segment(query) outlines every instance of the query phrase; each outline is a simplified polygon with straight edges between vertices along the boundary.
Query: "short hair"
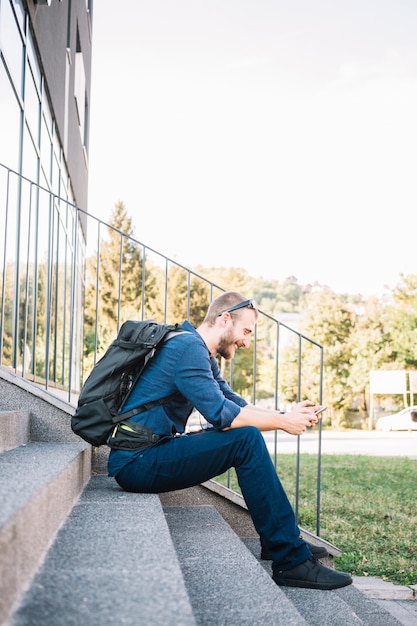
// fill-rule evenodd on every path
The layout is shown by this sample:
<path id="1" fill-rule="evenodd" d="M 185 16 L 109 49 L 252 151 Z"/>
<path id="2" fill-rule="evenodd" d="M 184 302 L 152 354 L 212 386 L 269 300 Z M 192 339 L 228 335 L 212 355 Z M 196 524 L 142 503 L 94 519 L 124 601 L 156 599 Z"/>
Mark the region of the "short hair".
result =
<path id="1" fill-rule="evenodd" d="M 247 298 L 238 292 L 234 291 L 228 291 L 223 293 L 211 302 L 203 322 L 206 323 L 210 326 L 214 325 L 217 318 L 224 312 L 238 304 L 247 300 Z M 258 312 L 256 308 L 254 308 L 255 317 L 258 318 Z M 241 312 L 238 310 L 232 313 L 237 315 Z"/>

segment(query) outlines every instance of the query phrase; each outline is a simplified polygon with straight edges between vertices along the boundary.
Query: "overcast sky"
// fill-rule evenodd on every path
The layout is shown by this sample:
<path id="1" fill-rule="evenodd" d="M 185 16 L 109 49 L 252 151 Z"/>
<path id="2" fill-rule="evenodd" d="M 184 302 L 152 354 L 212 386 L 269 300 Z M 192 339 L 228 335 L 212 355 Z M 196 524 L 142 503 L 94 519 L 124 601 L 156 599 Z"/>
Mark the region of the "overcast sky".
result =
<path id="1" fill-rule="evenodd" d="M 399 282 L 401 273 L 417 273 L 416 216 L 417 184 L 417 2 L 411 0 L 128 0 L 117 6 L 109 0 L 99 0 L 94 4 L 90 150 L 90 212 L 107 220 L 117 200 L 124 200 L 139 240 L 185 265 L 244 267 L 251 275 L 282 280 L 293 274 L 302 284 L 316 281 L 338 292 L 377 294 Z"/>

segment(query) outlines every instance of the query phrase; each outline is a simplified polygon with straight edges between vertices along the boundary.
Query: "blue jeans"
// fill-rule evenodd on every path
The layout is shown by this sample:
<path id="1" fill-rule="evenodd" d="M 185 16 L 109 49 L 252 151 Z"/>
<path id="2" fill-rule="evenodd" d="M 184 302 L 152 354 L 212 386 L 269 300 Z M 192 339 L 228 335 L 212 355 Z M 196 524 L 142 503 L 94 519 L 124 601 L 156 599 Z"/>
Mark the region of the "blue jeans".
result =
<path id="1" fill-rule="evenodd" d="M 276 472 L 262 435 L 256 427 L 249 426 L 225 431 L 211 429 L 170 439 L 145 450 L 119 472 L 116 477 L 117 482 L 124 490 L 132 492 L 159 493 L 195 486 L 223 473 L 231 467 L 235 468 L 241 490 L 256 529 L 270 553 L 273 561 L 273 569 L 291 569 L 312 556 L 307 544 L 301 539 L 293 510 Z"/>

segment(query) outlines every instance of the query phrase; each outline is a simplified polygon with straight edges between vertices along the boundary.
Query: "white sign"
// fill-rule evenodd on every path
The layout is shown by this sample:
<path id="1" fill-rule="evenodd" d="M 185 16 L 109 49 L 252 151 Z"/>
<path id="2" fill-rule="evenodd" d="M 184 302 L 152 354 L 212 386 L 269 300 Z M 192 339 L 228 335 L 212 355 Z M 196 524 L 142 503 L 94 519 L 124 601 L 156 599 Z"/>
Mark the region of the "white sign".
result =
<path id="1" fill-rule="evenodd" d="M 406 393 L 406 371 L 402 370 L 379 370 L 370 372 L 370 390 L 371 394 L 402 394 Z"/>

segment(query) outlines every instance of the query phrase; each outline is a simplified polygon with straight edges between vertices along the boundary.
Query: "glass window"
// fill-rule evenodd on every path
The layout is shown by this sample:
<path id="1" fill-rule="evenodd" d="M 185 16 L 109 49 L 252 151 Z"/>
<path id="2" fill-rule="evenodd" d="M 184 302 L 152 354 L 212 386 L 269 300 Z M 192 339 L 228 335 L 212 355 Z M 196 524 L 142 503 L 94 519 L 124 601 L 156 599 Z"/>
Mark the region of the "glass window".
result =
<path id="1" fill-rule="evenodd" d="M 11 75 L 13 83 L 20 98 L 22 94 L 23 58 L 23 43 L 17 23 L 9 1 L 3 0 L 0 4 L 0 39 L 1 51 L 5 59 L 7 67 Z"/>
<path id="2" fill-rule="evenodd" d="M 51 185 L 52 190 L 54 194 L 59 195 L 60 177 L 60 153 L 59 144 L 56 139 L 54 143 L 55 148 L 52 159 Z"/>
<path id="3" fill-rule="evenodd" d="M 48 101 L 44 91 L 42 101 L 41 133 L 40 147 L 41 151 L 41 164 L 48 182 L 48 187 L 50 187 L 50 181 L 52 162 L 53 138 L 53 122 Z"/>
<path id="4" fill-rule="evenodd" d="M 25 100 L 24 104 L 26 121 L 30 129 L 34 141 L 37 146 L 39 146 L 39 133 L 40 111 L 40 102 L 39 95 L 34 82 L 32 73 L 28 65 L 26 73 Z"/>
<path id="5" fill-rule="evenodd" d="M 85 105 L 86 99 L 85 95 L 86 89 L 86 82 L 83 58 L 82 52 L 77 52 L 75 56 L 75 74 L 74 93 L 79 124 L 82 143 L 84 146 L 85 124 Z"/>
<path id="6" fill-rule="evenodd" d="M 85 259 L 85 248 L 77 212 L 70 204 L 74 202 L 71 183 L 47 95 L 36 52 L 36 40 L 29 30 L 29 16 L 25 10 L 27 3 L 22 0 L 0 0 L 0 162 L 6 167 L 0 167 L 0 293 L 4 290 L 6 306 L 3 310 L 3 352 L 0 356 L 0 363 L 21 367 L 34 378 L 48 378 L 66 385 L 70 376 L 77 387 L 81 378 L 79 356 L 82 352 L 82 310 L 83 266 Z M 85 74 L 83 58 L 78 37 L 77 48 L 75 97 L 82 140 L 87 127 Z M 76 251 L 79 264 L 75 267 L 78 283 L 73 291 L 70 281 L 73 275 L 73 256 Z M 76 354 L 69 372 L 70 349 Z M 76 233 L 80 240 L 75 252 L 73 246 Z M 42 333 L 47 323 L 52 333 Z M 5 168 L 20 172 L 16 176 Z"/>
<path id="7" fill-rule="evenodd" d="M 24 132 L 24 136 L 22 158 L 22 175 L 32 181 L 37 182 L 38 178 L 38 156 L 36 148 L 32 140 L 32 138 L 27 126 L 25 124 Z"/>
<path id="8" fill-rule="evenodd" d="M 25 32 L 25 11 L 23 7 L 22 2 L 21 0 L 12 0 L 13 7 L 15 12 L 16 18 L 22 34 Z"/>
<path id="9" fill-rule="evenodd" d="M 47 120 L 44 114 L 42 115 L 41 130 L 41 162 L 42 168 L 48 181 L 48 187 L 51 169 L 52 147 L 52 138 L 50 134 Z"/>
<path id="10" fill-rule="evenodd" d="M 40 95 L 41 92 L 41 74 L 38 63 L 36 55 L 35 48 L 32 37 L 30 31 L 28 31 L 27 40 L 27 54 L 30 65 L 32 71 L 34 82 Z"/>
<path id="11" fill-rule="evenodd" d="M 19 150 L 20 138 L 21 110 L 17 99 L 14 93 L 8 76 L 0 59 L 0 82 L 1 104 L 0 127 L 0 162 L 17 172 L 19 165 Z"/>

